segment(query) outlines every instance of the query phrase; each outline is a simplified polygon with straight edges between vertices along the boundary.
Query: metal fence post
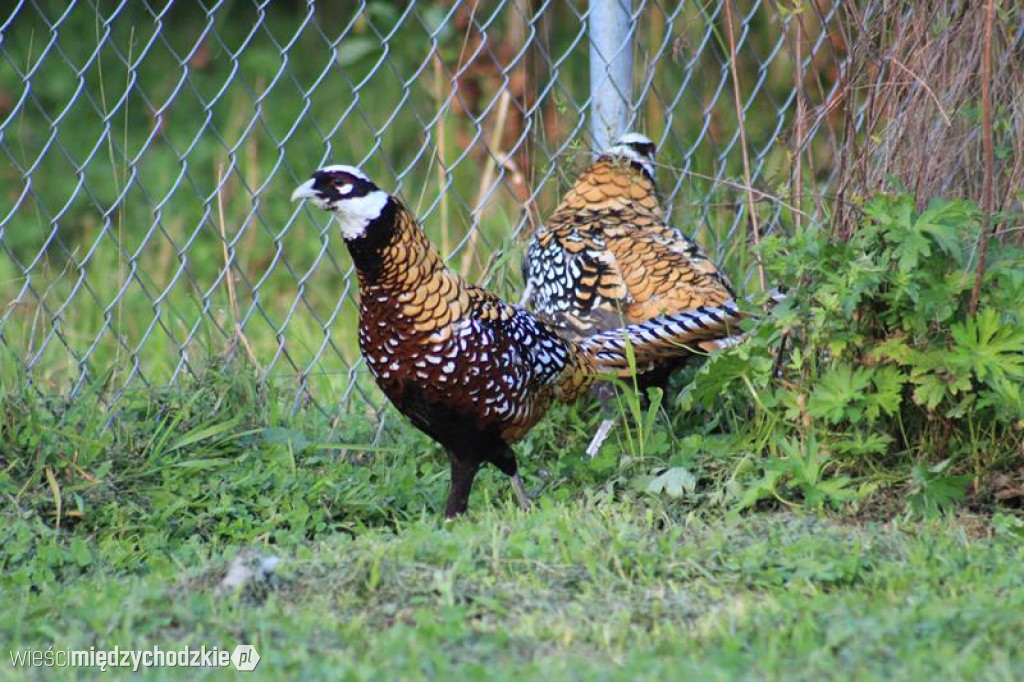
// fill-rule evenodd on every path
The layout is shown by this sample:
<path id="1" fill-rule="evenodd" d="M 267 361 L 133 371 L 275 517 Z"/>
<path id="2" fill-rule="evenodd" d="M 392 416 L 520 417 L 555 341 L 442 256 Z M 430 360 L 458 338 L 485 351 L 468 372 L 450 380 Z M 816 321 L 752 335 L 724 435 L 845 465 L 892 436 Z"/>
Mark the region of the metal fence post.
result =
<path id="1" fill-rule="evenodd" d="M 632 98 L 632 49 L 633 31 L 631 12 L 632 0 L 590 0 L 589 23 L 588 27 L 590 42 L 590 92 L 591 124 L 594 148 L 597 152 L 605 150 L 625 131 L 628 124 Z"/>

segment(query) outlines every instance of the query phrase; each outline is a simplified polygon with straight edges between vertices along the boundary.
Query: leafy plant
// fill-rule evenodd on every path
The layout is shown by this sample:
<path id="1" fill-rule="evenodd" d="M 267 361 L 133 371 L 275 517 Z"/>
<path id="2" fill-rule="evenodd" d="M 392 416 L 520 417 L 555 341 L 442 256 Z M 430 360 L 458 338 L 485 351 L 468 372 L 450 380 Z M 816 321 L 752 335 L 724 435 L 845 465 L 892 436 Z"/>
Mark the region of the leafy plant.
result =
<path id="1" fill-rule="evenodd" d="M 769 237 L 762 246 L 762 256 L 776 280 L 794 285 L 792 295 L 745 344 L 711 358 L 684 392 L 690 407 L 732 414 L 729 418 L 765 460 L 757 467 L 746 456 L 737 463 L 733 478 L 741 483 L 734 497 L 742 508 L 768 498 L 815 507 L 844 504 L 856 498 L 852 482 L 860 478 L 864 492 L 880 487 L 907 491 L 911 511 L 923 513 L 948 509 L 967 499 L 968 484 L 980 485 L 985 473 L 1021 461 L 1024 410 L 1024 308 L 1021 303 L 1024 258 L 1020 250 L 1006 245 L 987 269 L 979 312 L 968 315 L 967 300 L 973 278 L 972 254 L 981 224 L 976 206 L 964 201 L 936 201 L 920 212 L 909 195 L 879 195 L 864 204 L 858 229 L 846 241 L 835 240 L 813 226 L 790 237 Z M 783 358 L 774 360 L 780 345 L 785 347 Z"/>

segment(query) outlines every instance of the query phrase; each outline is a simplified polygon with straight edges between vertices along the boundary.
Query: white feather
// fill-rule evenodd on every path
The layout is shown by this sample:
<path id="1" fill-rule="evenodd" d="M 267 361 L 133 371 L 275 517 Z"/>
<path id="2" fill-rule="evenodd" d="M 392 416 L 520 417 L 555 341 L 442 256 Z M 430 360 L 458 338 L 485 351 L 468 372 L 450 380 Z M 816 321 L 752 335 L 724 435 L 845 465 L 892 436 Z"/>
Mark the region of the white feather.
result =
<path id="1" fill-rule="evenodd" d="M 347 173 L 368 182 L 369 177 L 359 169 L 353 166 L 340 164 L 336 164 L 320 168 L 318 172 L 323 172 L 327 173 L 336 172 L 342 172 Z"/>
<path id="2" fill-rule="evenodd" d="M 642 144 L 648 144 L 653 145 L 653 141 L 643 134 L 635 132 L 630 132 L 621 136 L 616 143 L 617 145 Z"/>
<path id="3" fill-rule="evenodd" d="M 364 196 L 339 201 L 334 209 L 336 219 L 341 227 L 342 235 L 345 240 L 355 240 L 363 237 L 370 222 L 379 217 L 390 196 L 382 190 L 376 190 Z"/>

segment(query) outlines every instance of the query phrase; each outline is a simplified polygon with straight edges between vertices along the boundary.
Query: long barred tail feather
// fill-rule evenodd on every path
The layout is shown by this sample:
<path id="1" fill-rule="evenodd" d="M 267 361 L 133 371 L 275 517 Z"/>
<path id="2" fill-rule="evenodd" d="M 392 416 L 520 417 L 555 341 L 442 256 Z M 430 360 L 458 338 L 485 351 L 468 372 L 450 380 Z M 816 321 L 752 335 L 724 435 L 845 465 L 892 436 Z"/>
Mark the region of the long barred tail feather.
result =
<path id="1" fill-rule="evenodd" d="M 589 357 L 598 371 L 608 371 L 623 375 L 632 373 L 627 346 L 632 348 L 635 369 L 640 372 L 657 361 L 690 353 L 697 349 L 705 351 L 732 346 L 741 340 L 737 324 L 745 317 L 735 300 L 719 306 L 704 306 L 594 335 L 580 341 L 579 349 Z M 776 289 L 769 293 L 769 305 L 774 306 L 787 298 L 781 290 Z"/>
<path id="2" fill-rule="evenodd" d="M 747 337 L 747 333 L 743 333 L 720 338 L 702 341 L 694 344 L 697 348 L 706 353 L 718 350 L 724 350 L 742 343 Z M 787 287 L 776 287 L 769 291 L 768 296 L 767 307 L 770 309 L 787 299 L 786 291 Z"/>
<path id="3" fill-rule="evenodd" d="M 643 371 L 652 364 L 658 361 L 692 352 L 693 347 L 699 342 L 731 335 L 730 327 L 735 327 L 742 318 L 736 302 L 729 302 L 724 305 L 715 307 L 703 307 L 596 334 L 580 341 L 579 345 L 584 354 L 589 356 L 598 371 L 611 371 L 627 375 L 634 368 L 638 371 Z M 627 348 L 631 346 L 634 359 L 632 369 Z"/>

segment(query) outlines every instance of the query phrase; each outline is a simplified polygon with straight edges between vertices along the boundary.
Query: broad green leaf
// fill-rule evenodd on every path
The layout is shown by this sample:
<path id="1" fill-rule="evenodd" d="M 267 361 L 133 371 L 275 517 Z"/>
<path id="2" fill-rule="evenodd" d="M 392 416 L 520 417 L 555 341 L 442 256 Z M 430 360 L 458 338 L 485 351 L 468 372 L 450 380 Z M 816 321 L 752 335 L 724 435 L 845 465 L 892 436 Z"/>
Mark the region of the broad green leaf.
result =
<path id="1" fill-rule="evenodd" d="M 938 376 L 934 374 L 927 374 L 915 379 L 916 387 L 913 393 L 913 398 L 916 404 L 925 406 L 928 410 L 934 410 L 947 394 L 947 390 L 946 383 Z"/>
<path id="2" fill-rule="evenodd" d="M 696 477 L 685 467 L 673 467 L 666 470 L 654 478 L 647 486 L 647 491 L 653 494 L 665 494 L 672 498 L 681 498 L 685 494 L 691 494 L 695 492 L 697 483 Z"/>
<path id="3" fill-rule="evenodd" d="M 807 413 L 814 417 L 823 418 L 835 424 L 845 418 L 849 418 L 854 421 L 859 421 L 859 410 L 849 408 L 863 399 L 863 395 L 870 382 L 871 374 L 870 370 L 860 367 L 854 369 L 846 364 L 840 364 L 823 374 L 808 401 Z"/>
<path id="4" fill-rule="evenodd" d="M 878 417 L 880 412 L 889 415 L 895 414 L 901 405 L 902 388 L 909 378 L 895 366 L 883 366 L 875 370 L 872 376 L 872 382 L 875 388 L 875 393 L 869 395 L 867 403 L 867 417 L 872 421 Z"/>
<path id="5" fill-rule="evenodd" d="M 945 475 L 941 473 L 949 459 L 939 465 L 929 468 L 919 464 L 914 467 L 912 471 L 913 480 L 917 490 L 911 495 L 909 500 L 912 507 L 920 513 L 927 513 L 935 511 L 942 511 L 950 508 L 964 497 L 970 480 L 970 476 L 962 475 Z"/>
<path id="6" fill-rule="evenodd" d="M 866 434 L 862 431 L 857 430 L 832 444 L 832 448 L 836 453 L 857 456 L 883 454 L 887 452 L 894 439 L 887 433 L 870 433 Z"/>
<path id="7" fill-rule="evenodd" d="M 988 307 L 964 322 L 953 325 L 951 333 L 965 364 L 969 365 L 979 380 L 997 379 L 1005 377 L 1017 379 L 1024 378 L 1024 327 L 1004 322 L 997 311 Z"/>

